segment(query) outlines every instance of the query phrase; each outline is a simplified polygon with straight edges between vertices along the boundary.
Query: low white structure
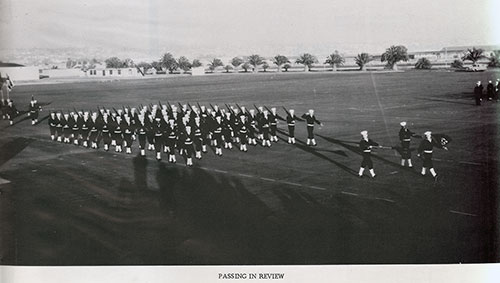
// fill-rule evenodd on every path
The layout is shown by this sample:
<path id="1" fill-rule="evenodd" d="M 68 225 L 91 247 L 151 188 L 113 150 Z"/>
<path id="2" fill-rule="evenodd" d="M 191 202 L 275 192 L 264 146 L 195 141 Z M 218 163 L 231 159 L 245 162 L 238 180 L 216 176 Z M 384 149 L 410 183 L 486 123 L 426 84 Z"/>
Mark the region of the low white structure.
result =
<path id="1" fill-rule="evenodd" d="M 35 80 L 39 80 L 40 76 L 39 69 L 36 67 L 14 66 L 16 67 L 0 67 L 0 72 L 2 76 L 2 77 L 6 77 L 8 75 L 12 81 L 22 81 Z"/>
<path id="2" fill-rule="evenodd" d="M 143 75 L 137 68 L 133 67 L 128 67 L 130 68 L 101 68 L 89 69 L 85 71 L 84 72 L 85 76 L 88 77 L 132 77 L 143 76 Z"/>
<path id="3" fill-rule="evenodd" d="M 198 76 L 205 75 L 205 68 L 203 67 L 195 67 L 197 68 L 192 68 L 191 73 L 194 76 Z"/>
<path id="4" fill-rule="evenodd" d="M 73 69 L 49 69 L 41 70 L 41 74 L 42 76 L 46 76 L 49 78 L 62 78 L 81 77 L 85 75 L 85 74 L 81 69 L 77 68 Z"/>

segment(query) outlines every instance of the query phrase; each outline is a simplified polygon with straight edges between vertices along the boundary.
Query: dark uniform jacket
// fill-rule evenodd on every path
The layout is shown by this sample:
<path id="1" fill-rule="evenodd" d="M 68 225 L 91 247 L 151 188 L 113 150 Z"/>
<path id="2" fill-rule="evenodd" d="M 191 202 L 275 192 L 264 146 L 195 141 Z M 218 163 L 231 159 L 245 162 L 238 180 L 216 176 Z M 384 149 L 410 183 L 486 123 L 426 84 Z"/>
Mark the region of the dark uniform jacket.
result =
<path id="1" fill-rule="evenodd" d="M 268 115 L 268 120 L 271 126 L 276 126 L 278 122 L 277 120 L 278 120 L 279 115 L 276 114 L 276 115 L 271 112 Z"/>
<path id="2" fill-rule="evenodd" d="M 53 128 L 55 127 L 59 124 L 59 120 L 55 114 L 53 119 L 50 115 L 49 117 L 48 120 L 49 127 Z"/>
<path id="3" fill-rule="evenodd" d="M 483 86 L 481 85 L 477 86 L 477 84 L 474 89 L 474 94 L 476 98 L 481 98 L 483 93 Z"/>
<path id="4" fill-rule="evenodd" d="M 399 138 L 401 142 L 410 142 L 412 137 L 416 136 L 415 133 L 406 128 L 402 127 L 401 128 L 399 132 Z"/>
<path id="5" fill-rule="evenodd" d="M 488 83 L 486 90 L 487 88 L 487 95 L 489 98 L 493 97 L 494 93 L 494 89 L 495 89 L 493 84 L 492 83 Z"/>
<path id="6" fill-rule="evenodd" d="M 433 148 L 436 144 L 435 140 L 433 138 L 430 142 L 426 137 L 420 144 L 418 149 L 418 153 L 420 154 L 424 153 L 425 154 L 432 154 L 433 152 Z"/>
<path id="7" fill-rule="evenodd" d="M 42 108 L 37 104 L 39 103 L 33 103 L 35 104 L 30 103 L 29 106 L 29 110 L 30 114 L 34 114 L 40 110 Z"/>
<path id="8" fill-rule="evenodd" d="M 303 121 L 302 119 L 298 117 L 294 114 L 293 116 L 288 113 L 287 118 L 286 116 L 286 121 L 289 127 L 290 126 L 295 126 L 296 121 Z"/>
<path id="9" fill-rule="evenodd" d="M 307 126 L 314 126 L 314 123 L 318 124 L 318 125 L 322 123 L 318 120 L 316 118 L 313 114 L 313 116 L 310 116 L 307 112 L 305 115 L 304 113 L 301 117 L 306 120 L 307 124 Z"/>
<path id="10" fill-rule="evenodd" d="M 370 139 L 368 139 L 368 141 L 364 139 L 361 139 L 359 146 L 360 150 L 364 153 L 371 153 L 371 147 L 374 146 L 378 146 L 379 144 Z"/>
<path id="11" fill-rule="evenodd" d="M 19 112 L 13 103 L 12 106 L 7 106 L 6 110 L 6 114 L 9 115 L 9 116 L 11 119 L 15 117 Z"/>

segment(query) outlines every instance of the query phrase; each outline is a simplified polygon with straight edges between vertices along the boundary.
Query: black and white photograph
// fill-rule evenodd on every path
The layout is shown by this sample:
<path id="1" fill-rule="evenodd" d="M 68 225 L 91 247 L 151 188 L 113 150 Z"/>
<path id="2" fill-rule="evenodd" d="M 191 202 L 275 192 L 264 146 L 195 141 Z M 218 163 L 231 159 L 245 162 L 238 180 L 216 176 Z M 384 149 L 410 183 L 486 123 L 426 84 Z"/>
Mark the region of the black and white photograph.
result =
<path id="1" fill-rule="evenodd" d="M 326 282 L 490 282 L 498 281 L 500 256 L 499 160 L 500 2 L 495 0 L 309 0 L 79 0 L 0 0 L 0 282 L 216 282 L 233 281 Z"/>

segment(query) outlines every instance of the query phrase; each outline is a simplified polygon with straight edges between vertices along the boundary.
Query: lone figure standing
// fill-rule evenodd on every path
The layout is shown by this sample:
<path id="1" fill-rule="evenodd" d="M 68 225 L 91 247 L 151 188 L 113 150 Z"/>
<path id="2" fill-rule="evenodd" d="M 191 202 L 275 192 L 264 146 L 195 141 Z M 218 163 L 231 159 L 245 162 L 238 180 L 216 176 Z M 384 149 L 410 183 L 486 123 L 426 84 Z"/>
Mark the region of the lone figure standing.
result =
<path id="1" fill-rule="evenodd" d="M 474 88 L 474 94 L 476 105 L 476 106 L 480 106 L 481 104 L 483 92 L 483 87 L 480 80 L 476 84 L 476 86 Z"/>
<path id="2" fill-rule="evenodd" d="M 421 143 L 418 149 L 419 155 L 423 157 L 423 166 L 421 172 L 422 176 L 426 175 L 427 168 L 436 181 L 438 175 L 435 171 L 433 167 L 432 155 L 434 146 L 442 147 L 443 149 L 447 150 L 447 147 L 439 143 L 432 138 L 432 132 L 428 131 L 424 133 L 425 137 Z"/>
<path id="3" fill-rule="evenodd" d="M 305 119 L 307 124 L 307 130 L 308 134 L 307 145 L 309 145 L 316 146 L 317 144 L 314 137 L 314 123 L 321 125 L 319 126 L 323 126 L 323 125 L 319 120 L 318 121 L 314 115 L 314 111 L 315 110 L 311 109 L 309 111 L 301 116 L 301 118 Z"/>
<path id="4" fill-rule="evenodd" d="M 416 135 L 415 134 L 415 133 L 411 131 L 407 128 L 407 123 L 404 121 L 400 123 L 401 127 L 401 128 L 399 132 L 399 137 L 401 144 L 401 153 L 400 151 L 401 157 L 401 166 L 405 167 L 405 162 L 407 161 L 409 169 L 413 167 L 411 159 L 411 152 L 410 147 L 411 137 L 421 137 Z"/>
<path id="5" fill-rule="evenodd" d="M 371 149 L 374 147 L 379 146 L 379 144 L 375 142 L 368 138 L 368 132 L 365 130 L 360 133 L 362 136 L 362 138 L 359 144 L 359 147 L 362 152 L 363 159 L 361 164 L 360 169 L 358 174 L 360 178 L 363 177 L 363 173 L 366 168 L 368 168 L 371 176 L 373 179 L 376 175 L 373 168 L 373 163 L 371 159 Z"/>

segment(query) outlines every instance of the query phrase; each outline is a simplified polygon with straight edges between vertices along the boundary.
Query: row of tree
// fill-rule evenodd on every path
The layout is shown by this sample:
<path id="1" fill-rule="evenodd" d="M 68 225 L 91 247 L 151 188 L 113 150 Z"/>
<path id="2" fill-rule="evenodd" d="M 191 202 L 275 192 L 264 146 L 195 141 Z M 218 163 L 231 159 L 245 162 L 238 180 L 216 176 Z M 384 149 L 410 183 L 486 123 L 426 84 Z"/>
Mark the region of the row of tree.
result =
<path id="1" fill-rule="evenodd" d="M 217 58 L 212 59 L 207 65 L 208 69 L 212 72 L 219 67 L 223 67 L 228 72 L 232 69 L 242 68 L 246 73 L 250 70 L 257 72 L 260 68 L 266 71 L 270 66 L 264 57 L 257 54 L 252 54 L 245 59 L 238 57 L 232 58 L 228 65 L 224 65 L 221 59 Z M 201 62 L 196 59 L 191 62 L 187 58 L 183 56 L 177 59 L 170 53 L 165 53 L 159 61 L 148 65 L 148 63 L 141 63 L 137 66 L 147 68 L 166 69 L 170 74 L 180 69 L 185 72 L 186 72 L 193 68 L 202 66 Z M 287 71 L 291 66 L 291 61 L 287 56 L 278 54 L 272 58 L 272 63 L 276 65 L 278 72 Z M 304 65 L 305 71 L 309 71 L 312 66 L 320 61 L 313 55 L 308 53 L 303 53 L 299 57 L 294 63 Z M 331 65 L 334 71 L 345 63 L 344 57 L 337 51 L 336 51 L 327 57 L 324 63 Z M 357 65 L 362 69 L 364 69 L 365 65 L 373 59 L 368 53 L 360 53 L 355 59 Z M 391 61 L 393 57 L 387 61 L 391 63 L 391 68 L 396 63 Z"/>
<path id="2" fill-rule="evenodd" d="M 260 68 L 265 71 L 270 67 L 268 62 L 261 56 L 257 54 L 252 54 L 245 59 L 238 57 L 232 58 L 230 64 L 224 65 L 221 59 L 215 58 L 208 63 L 207 67 L 212 72 L 219 67 L 224 67 L 227 73 L 232 69 L 240 68 L 247 72 L 251 69 L 253 72 L 257 72 Z M 165 53 L 157 64 L 161 67 L 167 70 L 171 73 L 179 69 L 188 72 L 191 68 L 201 66 L 200 60 L 194 60 L 192 64 L 186 57 L 181 57 L 176 60 L 171 53 Z M 386 63 L 388 68 L 397 69 L 397 61 L 408 61 L 407 47 L 400 45 L 398 46 L 390 46 L 381 57 L 381 61 Z M 295 61 L 296 64 L 300 64 L 304 66 L 304 70 L 308 71 L 312 68 L 314 64 L 319 63 L 317 57 L 309 53 L 302 53 Z M 339 66 L 345 65 L 345 58 L 337 51 L 326 57 L 324 64 L 330 65 L 335 72 Z M 286 72 L 291 66 L 291 61 L 287 56 L 278 54 L 271 59 L 272 63 L 277 66 L 277 71 L 280 72 L 284 69 Z M 366 65 L 374 59 L 369 53 L 360 53 L 355 58 L 355 63 L 359 66 L 361 70 L 365 70 Z"/>
<path id="3" fill-rule="evenodd" d="M 482 59 L 488 59 L 489 61 L 488 66 L 493 67 L 500 67 L 500 50 L 496 50 L 491 53 L 490 56 L 486 56 L 481 48 L 472 48 L 467 50 L 461 58 L 455 60 L 451 63 L 451 67 L 456 69 L 460 69 L 464 68 L 464 61 L 471 61 L 474 65 L 478 61 Z M 415 67 L 417 69 L 429 69 L 432 67 L 432 63 L 426 58 L 421 58 L 416 62 Z"/>
<path id="4" fill-rule="evenodd" d="M 121 60 L 116 57 L 109 58 L 105 62 L 107 68 L 138 67 L 148 70 L 153 68 L 159 71 L 164 70 L 173 73 L 179 70 L 187 72 L 194 68 L 201 67 L 202 63 L 197 59 L 190 61 L 187 57 L 183 56 L 176 58 L 170 53 L 166 53 L 157 61 L 150 63 L 143 62 L 136 64 L 130 59 Z M 245 59 L 240 57 L 235 57 L 225 66 L 221 59 L 217 58 L 212 59 L 207 65 L 208 69 L 213 73 L 217 68 L 222 67 L 228 72 L 232 69 L 242 68 L 246 73 L 250 70 L 256 72 L 261 68 L 265 73 L 270 66 L 266 59 L 257 54 L 252 54 Z M 381 56 L 380 61 L 386 63 L 386 68 L 396 70 L 398 61 L 409 61 L 408 51 L 406 47 L 401 45 L 390 46 Z M 344 66 L 345 58 L 337 50 L 325 58 L 324 64 L 330 65 L 335 72 L 339 66 Z M 317 57 L 309 53 L 302 53 L 294 62 L 303 65 L 305 71 L 309 71 L 315 63 L 319 63 Z M 277 72 L 286 71 L 291 67 L 291 61 L 287 56 L 278 54 L 271 59 L 272 63 L 277 66 Z M 471 48 L 467 50 L 462 58 L 463 62 L 469 60 L 474 63 L 483 58 L 486 58 L 482 49 Z M 365 70 L 368 63 L 374 59 L 369 53 L 359 53 L 355 58 L 355 63 L 359 66 L 360 70 Z M 416 68 L 423 69 L 427 69 L 431 67 L 430 61 L 426 58 L 420 58 L 415 65 Z M 499 66 L 499 59 L 500 51 L 495 51 L 490 58 L 490 66 Z"/>

